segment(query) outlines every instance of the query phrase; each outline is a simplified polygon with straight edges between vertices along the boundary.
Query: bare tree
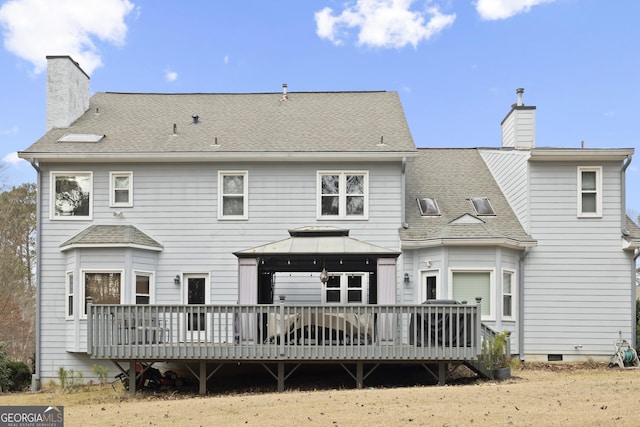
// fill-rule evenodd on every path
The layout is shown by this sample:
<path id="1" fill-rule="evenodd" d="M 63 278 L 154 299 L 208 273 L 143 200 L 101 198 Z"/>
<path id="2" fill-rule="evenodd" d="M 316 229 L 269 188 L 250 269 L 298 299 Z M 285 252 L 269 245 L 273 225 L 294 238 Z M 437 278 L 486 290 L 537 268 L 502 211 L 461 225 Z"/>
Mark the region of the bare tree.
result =
<path id="1" fill-rule="evenodd" d="M 36 241 L 36 189 L 34 184 L 25 184 L 0 193 L 0 291 L 2 295 L 0 302 L 0 341 L 6 343 L 6 353 L 10 360 L 21 361 L 27 363 L 33 356 L 35 348 L 34 338 L 35 332 L 35 284 L 34 280 Z"/>

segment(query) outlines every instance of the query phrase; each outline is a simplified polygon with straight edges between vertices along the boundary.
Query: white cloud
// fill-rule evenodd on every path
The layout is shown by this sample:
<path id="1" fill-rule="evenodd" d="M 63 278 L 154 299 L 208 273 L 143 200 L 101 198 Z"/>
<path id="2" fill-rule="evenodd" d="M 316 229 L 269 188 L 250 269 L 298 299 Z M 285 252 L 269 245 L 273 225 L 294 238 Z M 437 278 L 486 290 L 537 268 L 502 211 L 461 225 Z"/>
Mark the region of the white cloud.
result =
<path id="1" fill-rule="evenodd" d="M 178 73 L 174 71 L 170 70 L 166 70 L 165 73 L 165 79 L 167 82 L 171 82 L 176 81 L 178 77 Z"/>
<path id="2" fill-rule="evenodd" d="M 225 55 L 223 59 L 224 63 L 224 64 L 228 64 L 230 60 L 230 57 L 227 55 Z"/>
<path id="3" fill-rule="evenodd" d="M 425 7 L 421 10 L 410 10 L 414 0 L 358 0 L 348 5 L 340 14 L 335 14 L 331 8 L 327 7 L 315 13 L 315 17 L 317 28 L 316 32 L 319 37 L 329 40 L 339 46 L 348 35 L 350 29 L 358 29 L 358 44 L 374 47 L 393 48 L 400 48 L 410 44 L 416 47 L 419 42 L 430 38 L 453 24 L 456 14 L 442 14 L 437 6 Z"/>
<path id="4" fill-rule="evenodd" d="M 506 19 L 520 13 L 527 13 L 534 6 L 545 3 L 550 3 L 557 0 L 477 0 L 476 5 L 476 9 L 481 18 L 485 20 L 495 20 Z"/>
<path id="5" fill-rule="evenodd" d="M 19 158 L 17 154 L 17 152 L 12 152 L 7 154 L 2 158 L 2 162 L 9 164 L 18 164 L 25 161 L 25 160 Z"/>
<path id="6" fill-rule="evenodd" d="M 13 127 L 6 129 L 2 130 L 0 133 L 0 134 L 5 135 L 16 135 L 19 133 L 19 129 L 18 126 L 14 125 Z"/>
<path id="7" fill-rule="evenodd" d="M 127 29 L 124 19 L 133 9 L 134 5 L 127 0 L 9 0 L 0 7 L 0 24 L 3 28 L 4 46 L 6 50 L 31 63 L 34 67 L 34 71 L 37 75 L 46 69 L 46 55 L 71 55 L 89 75 L 102 64 L 100 53 L 93 41 L 99 40 L 118 46 L 124 45 Z"/>

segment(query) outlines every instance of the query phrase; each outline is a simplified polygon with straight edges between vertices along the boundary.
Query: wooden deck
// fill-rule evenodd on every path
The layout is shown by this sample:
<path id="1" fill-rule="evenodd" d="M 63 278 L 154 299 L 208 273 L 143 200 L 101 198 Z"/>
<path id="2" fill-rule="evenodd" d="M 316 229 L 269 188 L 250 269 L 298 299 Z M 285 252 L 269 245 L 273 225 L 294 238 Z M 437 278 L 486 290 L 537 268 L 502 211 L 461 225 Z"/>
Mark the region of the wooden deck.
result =
<path id="1" fill-rule="evenodd" d="M 444 383 L 445 364 L 457 364 L 476 360 L 481 351 L 482 332 L 479 301 L 473 304 L 377 305 L 353 305 L 345 306 L 277 304 L 271 305 L 90 305 L 87 318 L 87 346 L 89 355 L 96 359 L 108 359 L 118 363 L 127 362 L 134 368 L 136 361 L 169 361 L 200 362 L 198 372 L 191 371 L 200 381 L 200 392 L 206 391 L 207 364 L 221 364 L 229 362 L 248 362 L 277 365 L 278 390 L 284 389 L 285 364 L 324 363 L 355 364 L 356 375 L 352 374 L 358 386 L 362 386 L 364 364 L 399 363 L 434 364 L 438 366 L 438 381 Z"/>

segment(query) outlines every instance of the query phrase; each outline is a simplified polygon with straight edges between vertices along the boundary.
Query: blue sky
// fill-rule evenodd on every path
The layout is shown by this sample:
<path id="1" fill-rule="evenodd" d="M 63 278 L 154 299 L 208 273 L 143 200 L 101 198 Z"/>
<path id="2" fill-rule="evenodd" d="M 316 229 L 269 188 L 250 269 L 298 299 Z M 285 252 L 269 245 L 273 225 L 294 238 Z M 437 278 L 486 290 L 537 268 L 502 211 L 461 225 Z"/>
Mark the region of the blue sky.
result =
<path id="1" fill-rule="evenodd" d="M 31 165 L 17 159 L 15 152 L 25 149 L 45 132 L 45 55 L 70 55 L 91 75 L 91 92 L 110 91 L 137 92 L 277 92 L 287 82 L 289 91 L 398 90 L 417 147 L 496 147 L 500 145 L 500 123 L 516 99 L 515 88 L 525 87 L 524 104 L 537 106 L 536 146 L 578 148 L 584 139 L 586 148 L 637 148 L 640 141 L 638 102 L 640 98 L 640 2 L 634 0 L 606 2 L 599 0 L 322 0 L 238 1 L 118 0 L 0 0 L 0 26 L 3 44 L 0 50 L 0 185 L 9 186 L 36 181 Z M 640 212 L 640 155 L 636 155 L 627 172 L 627 209 L 635 218 Z"/>

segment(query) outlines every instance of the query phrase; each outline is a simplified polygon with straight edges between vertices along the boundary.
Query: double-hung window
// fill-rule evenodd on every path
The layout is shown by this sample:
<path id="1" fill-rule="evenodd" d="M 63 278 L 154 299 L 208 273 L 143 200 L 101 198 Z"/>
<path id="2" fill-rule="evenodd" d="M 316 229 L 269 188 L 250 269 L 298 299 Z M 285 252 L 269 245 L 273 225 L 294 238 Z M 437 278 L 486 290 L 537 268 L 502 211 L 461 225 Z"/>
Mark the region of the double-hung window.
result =
<path id="1" fill-rule="evenodd" d="M 578 211 L 577 213 L 578 217 L 602 217 L 602 167 L 584 167 L 580 166 L 578 169 L 577 181 L 578 179 Z"/>
<path id="2" fill-rule="evenodd" d="M 364 171 L 342 172 L 318 171 L 318 187 L 317 214 L 319 219 L 367 219 L 368 215 L 368 173 Z"/>
<path id="3" fill-rule="evenodd" d="M 67 319 L 73 319 L 74 313 L 74 275 L 73 271 L 69 271 L 66 275 L 66 285 L 65 308 L 65 315 Z"/>
<path id="4" fill-rule="evenodd" d="M 248 171 L 219 171 L 218 202 L 218 219 L 248 219 Z"/>
<path id="5" fill-rule="evenodd" d="M 135 303 L 145 305 L 153 303 L 152 297 L 153 295 L 153 290 L 152 273 L 143 273 L 137 272 L 135 275 L 136 284 L 135 282 Z"/>
<path id="6" fill-rule="evenodd" d="M 515 283 L 514 280 L 515 276 L 515 272 L 510 270 L 503 270 L 502 277 L 502 317 L 506 319 L 512 319 L 515 317 L 514 300 Z"/>
<path id="7" fill-rule="evenodd" d="M 92 219 L 93 191 L 93 187 L 92 172 L 51 172 L 51 190 L 50 195 L 51 199 L 50 218 L 58 220 L 85 220 Z"/>
<path id="8" fill-rule="evenodd" d="M 332 304 L 360 304 L 367 303 L 368 285 L 368 276 L 363 273 L 344 273 L 340 274 L 333 274 L 329 275 L 328 280 L 323 289 L 323 303 Z"/>
<path id="9" fill-rule="evenodd" d="M 130 172 L 110 172 L 110 207 L 133 207 L 133 173 L 129 171 Z"/>

